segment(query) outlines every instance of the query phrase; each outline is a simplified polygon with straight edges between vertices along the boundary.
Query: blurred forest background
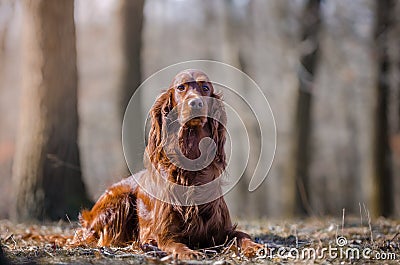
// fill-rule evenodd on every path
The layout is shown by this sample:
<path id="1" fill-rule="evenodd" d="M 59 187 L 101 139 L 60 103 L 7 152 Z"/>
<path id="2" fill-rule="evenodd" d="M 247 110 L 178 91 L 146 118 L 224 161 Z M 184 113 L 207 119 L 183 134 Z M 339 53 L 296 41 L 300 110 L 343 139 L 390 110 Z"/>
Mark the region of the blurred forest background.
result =
<path id="1" fill-rule="evenodd" d="M 257 82 L 269 100 L 276 119 L 278 141 L 275 159 L 268 177 L 259 189 L 251 193 L 247 191 L 248 175 L 226 196 L 233 216 L 244 217 L 276 217 L 341 215 L 344 207 L 347 214 L 359 215 L 360 210 L 368 209 L 372 216 L 400 217 L 400 1 L 392 0 L 123 0 L 72 1 L 62 0 L 0 0 L 0 218 L 15 218 L 20 220 L 69 218 L 76 219 L 79 208 L 97 199 L 107 186 L 128 175 L 121 144 L 121 126 L 124 109 L 135 88 L 145 79 L 157 71 L 171 64 L 194 59 L 210 59 L 230 64 L 244 71 Z M 242 87 L 243 93 L 253 93 Z"/>

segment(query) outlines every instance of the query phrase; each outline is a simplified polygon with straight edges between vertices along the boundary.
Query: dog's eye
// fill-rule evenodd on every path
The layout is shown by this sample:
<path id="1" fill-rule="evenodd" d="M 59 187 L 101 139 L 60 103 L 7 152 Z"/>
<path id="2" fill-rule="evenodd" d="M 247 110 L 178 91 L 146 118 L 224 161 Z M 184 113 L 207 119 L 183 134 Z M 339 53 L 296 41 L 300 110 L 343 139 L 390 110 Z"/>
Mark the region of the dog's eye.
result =
<path id="1" fill-rule="evenodd" d="M 176 88 L 180 91 L 181 91 L 185 90 L 185 86 L 184 85 L 180 85 Z"/>
<path id="2" fill-rule="evenodd" d="M 203 85 L 202 87 L 203 91 L 209 91 L 210 89 L 208 85 Z"/>

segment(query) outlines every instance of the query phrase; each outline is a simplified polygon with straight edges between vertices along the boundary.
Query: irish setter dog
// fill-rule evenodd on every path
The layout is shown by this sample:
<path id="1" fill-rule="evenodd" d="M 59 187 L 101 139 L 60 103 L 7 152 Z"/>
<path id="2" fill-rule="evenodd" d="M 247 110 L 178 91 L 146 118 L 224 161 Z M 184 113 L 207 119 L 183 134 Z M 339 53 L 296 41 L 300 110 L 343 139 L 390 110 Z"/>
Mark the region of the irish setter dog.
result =
<path id="1" fill-rule="evenodd" d="M 261 245 L 253 242 L 248 234 L 236 230 L 236 226 L 232 224 L 227 206 L 222 196 L 217 196 L 210 201 L 202 203 L 190 203 L 190 192 L 184 194 L 178 188 L 183 186 L 189 188 L 212 183 L 212 190 L 206 190 L 198 197 L 202 199 L 221 193 L 221 182 L 217 180 L 226 168 L 226 158 L 224 150 L 226 114 L 219 95 L 215 92 L 212 84 L 206 74 L 198 70 L 184 70 L 176 75 L 170 87 L 157 98 L 150 112 L 151 124 L 144 160 L 146 169 L 111 186 L 98 200 L 92 209 L 82 211 L 80 218 L 81 227 L 75 235 L 73 242 L 93 246 L 125 245 L 137 241 L 141 244 L 150 244 L 180 259 L 189 259 L 198 258 L 202 255 L 196 249 L 221 245 L 231 239 L 236 238 L 238 245 L 245 255 L 252 256 Z M 203 138 L 211 138 L 215 144 L 204 147 Z M 161 199 L 155 197 L 150 187 L 154 187 L 153 192 L 163 190 Z"/>

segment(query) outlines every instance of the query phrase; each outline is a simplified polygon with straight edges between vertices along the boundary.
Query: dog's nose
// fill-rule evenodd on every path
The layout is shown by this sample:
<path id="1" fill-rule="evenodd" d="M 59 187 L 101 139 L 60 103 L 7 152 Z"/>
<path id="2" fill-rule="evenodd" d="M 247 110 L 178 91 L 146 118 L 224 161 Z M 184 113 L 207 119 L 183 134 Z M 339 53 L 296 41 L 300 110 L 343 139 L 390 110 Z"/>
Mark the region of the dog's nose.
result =
<path id="1" fill-rule="evenodd" d="M 193 98 L 188 101 L 188 105 L 193 109 L 202 109 L 204 104 L 203 103 L 202 99 L 200 98 Z"/>

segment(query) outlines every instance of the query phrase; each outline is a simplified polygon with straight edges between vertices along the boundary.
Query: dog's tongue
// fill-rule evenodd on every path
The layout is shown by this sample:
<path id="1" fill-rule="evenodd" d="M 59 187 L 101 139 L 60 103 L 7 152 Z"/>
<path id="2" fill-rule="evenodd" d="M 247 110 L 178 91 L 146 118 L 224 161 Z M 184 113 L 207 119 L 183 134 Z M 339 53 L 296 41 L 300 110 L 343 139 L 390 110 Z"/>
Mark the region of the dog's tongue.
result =
<path id="1" fill-rule="evenodd" d="M 204 124 L 205 123 L 203 118 L 194 118 L 190 120 L 186 123 L 187 126 L 192 127 L 199 126 L 203 126 Z"/>

